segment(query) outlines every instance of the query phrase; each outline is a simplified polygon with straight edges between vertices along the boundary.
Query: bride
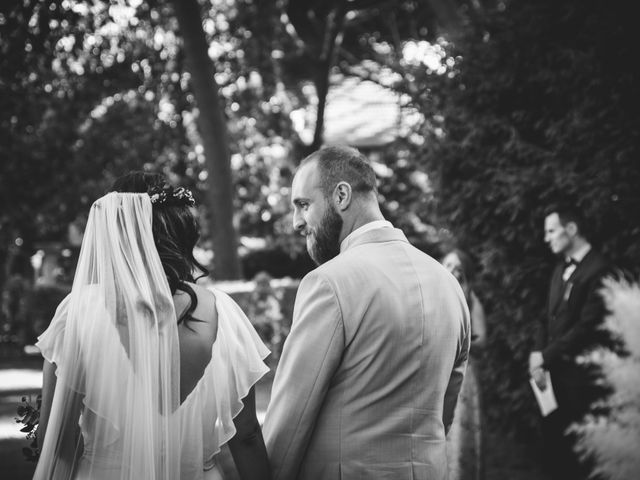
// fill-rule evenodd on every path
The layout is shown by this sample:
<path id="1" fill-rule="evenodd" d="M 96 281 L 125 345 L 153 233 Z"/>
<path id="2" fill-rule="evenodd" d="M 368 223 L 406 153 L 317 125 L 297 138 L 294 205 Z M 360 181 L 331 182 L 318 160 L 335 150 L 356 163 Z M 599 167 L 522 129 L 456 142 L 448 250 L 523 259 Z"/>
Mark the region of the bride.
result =
<path id="1" fill-rule="evenodd" d="M 71 292 L 59 306 L 49 328 L 40 336 L 37 344 L 44 356 L 42 408 L 39 432 L 42 449 L 34 479 L 147 480 L 210 480 L 223 478 L 215 457 L 227 442 L 242 480 L 269 479 L 268 459 L 255 411 L 254 385 L 268 370 L 263 360 L 269 353 L 244 314 L 230 297 L 217 290 L 210 291 L 195 284 L 194 270 L 207 271 L 194 259 L 192 251 L 198 238 L 198 226 L 189 209 L 194 203 L 189 190 L 168 186 L 161 175 L 134 172 L 117 180 L 112 192 L 97 200 L 91 209 Z"/>

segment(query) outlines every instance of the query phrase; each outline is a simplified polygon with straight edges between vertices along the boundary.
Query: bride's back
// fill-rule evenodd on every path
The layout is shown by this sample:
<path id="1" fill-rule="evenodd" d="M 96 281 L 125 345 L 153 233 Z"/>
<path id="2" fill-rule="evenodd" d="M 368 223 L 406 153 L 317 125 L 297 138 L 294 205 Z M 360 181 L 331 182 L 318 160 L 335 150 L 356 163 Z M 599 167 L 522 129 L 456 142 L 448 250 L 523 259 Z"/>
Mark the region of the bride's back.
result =
<path id="1" fill-rule="evenodd" d="M 197 302 L 194 311 L 185 316 L 185 312 L 189 310 L 192 301 L 189 295 L 181 290 L 177 290 L 173 297 L 176 311 L 180 320 L 178 330 L 180 349 L 180 398 L 182 403 L 194 389 L 203 375 L 206 367 L 211 362 L 212 347 L 217 337 L 218 318 L 214 294 L 208 290 L 192 283 L 188 283 L 195 295 Z"/>
<path id="2" fill-rule="evenodd" d="M 215 471 L 215 459 L 222 446 L 236 437 L 235 416 L 255 410 L 244 408 L 243 399 L 251 397 L 252 386 L 269 370 L 262 360 L 269 354 L 243 312 L 225 293 L 195 285 L 196 272 L 209 273 L 192 255 L 200 230 L 190 208 L 195 204 L 190 191 L 161 183 L 157 176 L 141 172 L 126 176 L 111 192 L 95 202 L 89 215 L 71 295 L 59 306 L 49 328 L 39 338 L 38 345 L 45 359 L 41 420 L 43 446 L 35 479 L 66 478 L 101 480 L 185 479 L 202 480 L 207 472 Z M 255 411 L 252 423 L 241 432 L 243 438 L 255 432 Z M 259 465 L 267 472 L 263 442 Z"/>

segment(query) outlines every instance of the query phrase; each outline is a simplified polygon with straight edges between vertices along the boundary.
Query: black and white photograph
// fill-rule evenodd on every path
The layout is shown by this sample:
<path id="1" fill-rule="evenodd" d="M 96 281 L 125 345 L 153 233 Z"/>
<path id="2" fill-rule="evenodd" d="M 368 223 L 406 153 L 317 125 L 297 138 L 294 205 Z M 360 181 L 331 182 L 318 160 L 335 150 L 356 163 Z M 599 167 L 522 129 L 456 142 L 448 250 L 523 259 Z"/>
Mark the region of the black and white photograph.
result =
<path id="1" fill-rule="evenodd" d="M 640 480 L 640 205 L 640 29 L 632 0 L 5 0 L 0 7 L 0 478 L 10 480 Z"/>

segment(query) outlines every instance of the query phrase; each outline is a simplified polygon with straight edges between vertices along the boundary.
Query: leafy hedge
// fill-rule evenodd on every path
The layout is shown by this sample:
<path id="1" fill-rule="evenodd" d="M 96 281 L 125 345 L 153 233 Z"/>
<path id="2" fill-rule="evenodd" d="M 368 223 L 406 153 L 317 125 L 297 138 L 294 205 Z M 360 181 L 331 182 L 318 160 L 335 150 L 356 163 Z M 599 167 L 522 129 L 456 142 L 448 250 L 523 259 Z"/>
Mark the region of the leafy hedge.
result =
<path id="1" fill-rule="evenodd" d="M 596 411 L 573 428 L 578 435 L 578 451 L 584 456 L 595 463 L 594 475 L 612 480 L 622 480 L 640 477 L 640 458 L 637 453 L 640 442 L 640 356 L 640 285 L 625 281 L 613 281 L 609 279 L 602 290 L 609 313 L 604 326 L 624 343 L 625 355 L 602 349 L 593 353 L 586 359 L 601 368 L 607 383 L 612 387 L 613 393 L 603 405 L 608 416 L 604 417 Z"/>
<path id="2" fill-rule="evenodd" d="M 512 2 L 471 25 L 467 33 L 453 45 L 452 56 L 457 59 L 451 77 L 440 79 L 426 108 L 443 118 L 444 135 L 425 132 L 428 138 L 420 154 L 435 183 L 438 215 L 457 237 L 462 247 L 473 253 L 479 261 L 478 292 L 488 310 L 489 336 L 480 379 L 491 417 L 527 433 L 536 423 L 537 414 L 527 380 L 526 360 L 532 346 L 536 323 L 544 313 L 549 275 L 554 261 L 543 242 L 543 210 L 548 204 L 562 199 L 578 202 L 591 221 L 596 244 L 623 268 L 637 268 L 640 257 L 640 165 L 638 151 L 640 124 L 639 77 L 633 64 L 638 43 L 638 31 L 631 23 L 633 17 L 622 2 L 564 1 L 549 0 L 534 2 Z"/>

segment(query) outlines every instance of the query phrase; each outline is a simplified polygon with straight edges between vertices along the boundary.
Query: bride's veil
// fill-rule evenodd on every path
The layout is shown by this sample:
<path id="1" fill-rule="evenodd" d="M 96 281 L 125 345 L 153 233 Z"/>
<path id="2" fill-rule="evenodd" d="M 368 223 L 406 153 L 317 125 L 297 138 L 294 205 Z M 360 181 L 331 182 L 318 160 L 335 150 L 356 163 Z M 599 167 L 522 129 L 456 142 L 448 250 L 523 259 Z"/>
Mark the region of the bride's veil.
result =
<path id="1" fill-rule="evenodd" d="M 59 307 L 51 325 L 52 344 L 48 359 L 56 365 L 57 383 L 43 447 L 35 478 L 58 479 L 77 478 L 135 480 L 154 479 L 174 480 L 180 478 L 179 416 L 174 414 L 179 406 L 179 348 L 176 317 L 169 286 L 152 236 L 152 206 L 148 194 L 126 193 L 110 193 L 95 202 L 90 212 L 71 293 Z M 84 439 L 73 437 L 79 417 Z"/>

